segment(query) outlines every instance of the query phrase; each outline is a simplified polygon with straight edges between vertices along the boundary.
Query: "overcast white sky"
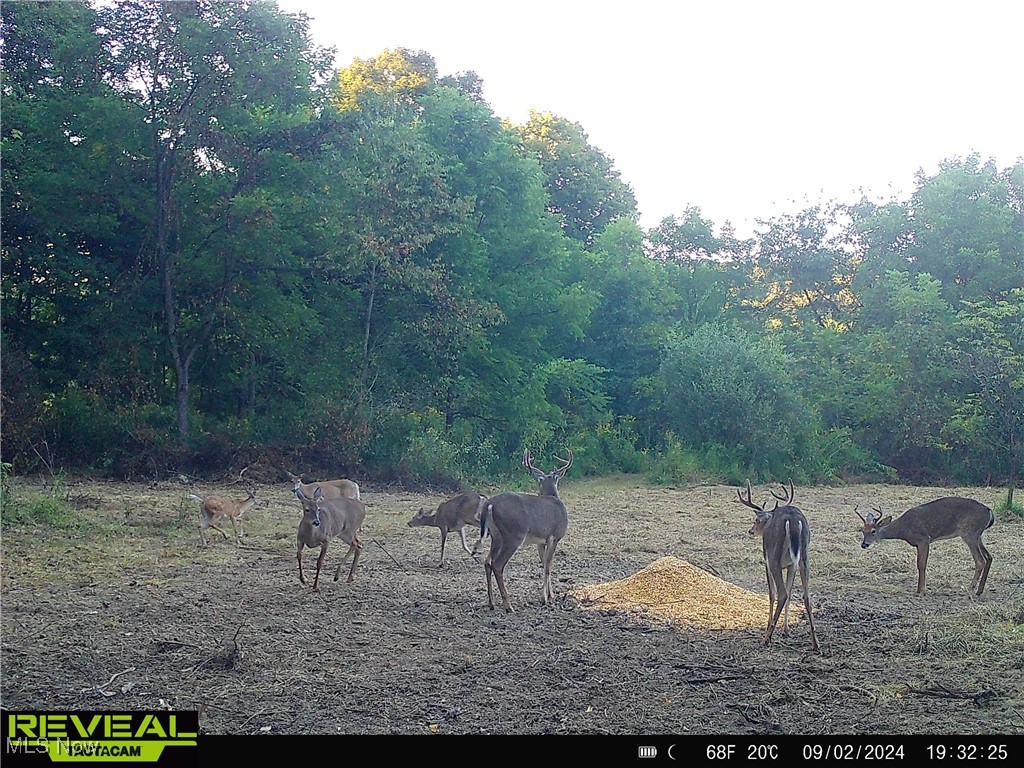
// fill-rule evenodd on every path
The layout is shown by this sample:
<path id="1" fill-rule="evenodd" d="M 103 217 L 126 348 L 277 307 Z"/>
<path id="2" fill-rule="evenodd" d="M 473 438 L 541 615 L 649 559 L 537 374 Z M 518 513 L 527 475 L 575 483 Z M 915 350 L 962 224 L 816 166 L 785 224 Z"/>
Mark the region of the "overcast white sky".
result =
<path id="1" fill-rule="evenodd" d="M 582 125 L 591 143 L 608 155 L 637 196 L 643 226 L 650 227 L 694 204 L 718 226 L 730 219 L 742 237 L 751 234 L 756 218 L 768 218 L 829 200 L 908 198 L 918 169 L 933 173 L 941 160 L 975 152 L 1005 168 L 1024 156 L 1023 1 L 819 0 L 632 0 L 624 3 L 457 0 L 362 0 L 277 0 L 282 11 L 308 13 L 315 42 L 336 47 L 339 67 L 399 46 L 432 54 L 442 76 L 472 70 L 482 78 L 485 98 L 498 116 L 522 124 L 531 109 L 552 112 Z"/>

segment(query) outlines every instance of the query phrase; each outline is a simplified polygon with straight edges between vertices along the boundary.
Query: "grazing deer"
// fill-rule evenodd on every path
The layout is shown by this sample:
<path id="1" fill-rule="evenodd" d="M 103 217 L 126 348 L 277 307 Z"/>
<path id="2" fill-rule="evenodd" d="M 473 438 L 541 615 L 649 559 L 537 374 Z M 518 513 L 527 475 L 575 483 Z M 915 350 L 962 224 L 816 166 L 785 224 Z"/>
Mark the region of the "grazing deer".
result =
<path id="1" fill-rule="evenodd" d="M 444 567 L 444 554 L 446 542 L 449 533 L 458 531 L 463 549 L 475 558 L 483 538 L 479 538 L 472 550 L 468 546 L 465 529 L 467 525 L 475 525 L 479 524 L 483 503 L 487 497 L 478 493 L 462 493 L 443 502 L 432 513 L 423 508 L 407 523 L 409 527 L 433 526 L 440 529 L 441 537 L 441 547 L 439 567 Z"/>
<path id="2" fill-rule="evenodd" d="M 993 510 L 976 500 L 959 497 L 944 497 L 909 509 L 894 520 L 890 514 L 882 518 L 881 510 L 877 508 L 866 517 L 856 512 L 863 522 L 861 530 L 863 535 L 862 548 L 868 548 L 873 542 L 883 539 L 901 539 L 916 548 L 918 576 L 917 595 L 925 594 L 925 577 L 930 543 L 959 536 L 965 542 L 975 562 L 975 571 L 970 588 L 978 597 L 983 593 L 993 558 L 982 542 L 982 533 L 995 523 Z"/>
<path id="3" fill-rule="evenodd" d="M 796 571 L 800 573 L 805 611 L 809 624 L 813 651 L 819 651 L 810 603 L 808 553 L 811 535 L 806 516 L 793 504 L 794 496 L 792 482 L 784 496 L 771 492 L 776 501 L 775 506 L 769 511 L 751 501 L 751 488 L 748 480 L 746 499 L 737 488 L 738 501 L 755 511 L 755 520 L 748 533 L 762 536 L 763 552 L 769 595 L 769 622 L 762 644 L 769 645 L 781 614 L 785 613 L 783 634 L 788 634 L 789 610 L 792 597 Z"/>
<path id="4" fill-rule="evenodd" d="M 489 498 L 484 502 L 481 517 L 481 538 L 489 533 L 492 539 L 490 550 L 484 564 L 487 581 L 489 607 L 494 610 L 492 591 L 492 575 L 497 583 L 506 612 L 513 611 L 505 586 L 503 573 L 507 562 L 525 542 L 537 543 L 543 569 L 542 584 L 542 599 L 545 605 L 555 600 L 550 578 L 556 547 L 567 531 L 568 519 L 566 507 L 558 495 L 557 484 L 572 464 L 572 452 L 568 450 L 568 459 L 557 458 L 562 464 L 550 473 L 545 473 L 535 467 L 529 449 L 524 453 L 523 464 L 540 483 L 540 495 L 505 492 Z"/>
<path id="5" fill-rule="evenodd" d="M 301 490 L 304 495 L 311 497 L 317 487 L 321 488 L 323 498 L 330 499 L 346 497 L 361 500 L 360 488 L 356 482 L 346 479 L 340 479 L 306 484 L 302 483 L 301 476 L 286 472 L 290 480 L 294 484 L 293 491 L 297 494 Z"/>
<path id="6" fill-rule="evenodd" d="M 313 591 L 318 591 L 318 580 L 331 540 L 337 537 L 349 545 L 349 549 L 337 567 L 333 581 L 339 580 L 342 567 L 350 555 L 354 555 L 347 581 L 352 583 L 363 546 L 357 535 L 365 519 L 366 508 L 361 500 L 345 497 L 325 499 L 322 489 L 316 486 L 311 497 L 305 495 L 300 487 L 295 491 L 303 507 L 303 517 L 299 525 L 297 535 L 297 555 L 300 583 L 307 583 L 303 571 L 302 556 L 304 547 L 320 548 L 313 587 Z"/>

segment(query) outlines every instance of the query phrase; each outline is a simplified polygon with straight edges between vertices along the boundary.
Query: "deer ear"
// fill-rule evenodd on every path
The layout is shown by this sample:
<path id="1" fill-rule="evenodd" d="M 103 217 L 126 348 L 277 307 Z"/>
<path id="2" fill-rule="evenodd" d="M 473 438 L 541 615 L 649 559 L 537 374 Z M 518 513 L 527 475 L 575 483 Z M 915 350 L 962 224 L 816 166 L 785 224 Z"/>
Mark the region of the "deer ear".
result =
<path id="1" fill-rule="evenodd" d="M 889 515 L 879 520 L 875 523 L 879 526 L 883 526 L 887 525 L 891 523 L 893 518 Z"/>

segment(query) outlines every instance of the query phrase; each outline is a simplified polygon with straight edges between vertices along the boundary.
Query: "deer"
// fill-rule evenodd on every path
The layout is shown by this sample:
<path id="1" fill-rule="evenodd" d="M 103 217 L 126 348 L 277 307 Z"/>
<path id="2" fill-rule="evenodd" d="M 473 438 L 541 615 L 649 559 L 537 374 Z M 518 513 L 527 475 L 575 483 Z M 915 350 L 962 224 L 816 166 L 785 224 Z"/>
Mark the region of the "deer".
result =
<path id="1" fill-rule="evenodd" d="M 509 492 L 500 493 L 485 500 L 481 514 L 481 538 L 489 534 L 491 538 L 491 546 L 484 563 L 487 585 L 489 608 L 494 611 L 492 580 L 496 581 L 506 613 L 514 613 L 504 582 L 504 570 L 509 560 L 524 543 L 536 543 L 543 568 L 541 590 L 543 603 L 547 605 L 554 600 L 551 578 L 553 560 L 557 546 L 568 530 L 568 514 L 564 503 L 559 497 L 557 484 L 573 463 L 572 451 L 568 449 L 568 459 L 556 458 L 561 464 L 548 474 L 535 467 L 528 448 L 524 453 L 523 464 L 540 484 L 538 495 Z"/>
<path id="2" fill-rule="evenodd" d="M 762 641 L 763 647 L 770 644 L 780 616 L 784 611 L 783 634 L 788 634 L 789 614 L 796 572 L 800 574 L 805 612 L 809 623 L 812 647 L 816 653 L 819 649 L 810 602 L 808 554 L 811 534 L 808 522 L 802 511 L 794 505 L 794 494 L 792 482 L 782 496 L 770 491 L 776 502 L 771 511 L 751 501 L 752 490 L 748 479 L 746 497 L 737 489 L 738 501 L 755 511 L 755 519 L 748 534 L 762 536 L 763 555 L 769 594 L 769 619 L 767 629 Z"/>
<path id="3" fill-rule="evenodd" d="M 320 487 L 324 498 L 329 499 L 344 497 L 361 500 L 360 488 L 356 482 L 346 479 L 340 479 L 304 484 L 300 475 L 296 475 L 286 471 L 287 476 L 293 484 L 293 491 L 297 496 L 300 489 L 304 495 L 311 497 L 317 487 Z"/>
<path id="4" fill-rule="evenodd" d="M 200 502 L 200 538 L 204 546 L 210 545 L 205 530 L 211 529 L 218 531 L 227 539 L 229 535 L 215 523 L 220 519 L 226 518 L 230 519 L 234 532 L 236 545 L 241 547 L 241 539 L 243 535 L 243 524 L 242 515 L 261 502 L 254 489 L 248 488 L 246 498 L 240 499 L 214 495 L 203 497 L 190 493 L 188 497 Z M 239 472 L 239 476 L 233 483 L 239 483 L 248 466 Z"/>
<path id="5" fill-rule="evenodd" d="M 428 512 L 426 508 L 421 507 L 414 517 L 407 522 L 409 527 L 433 526 L 440 529 L 441 537 L 441 549 L 438 567 L 443 569 L 446 540 L 449 533 L 457 531 L 460 536 L 463 549 L 476 559 L 484 536 L 478 539 L 472 550 L 469 548 L 466 536 L 466 526 L 479 524 L 483 504 L 487 497 L 478 493 L 468 492 L 459 494 L 440 503 L 434 512 Z"/>
<path id="6" fill-rule="evenodd" d="M 303 516 L 297 530 L 297 555 L 300 583 L 307 584 L 303 569 L 303 548 L 320 548 L 312 591 L 319 591 L 319 576 L 331 541 L 337 537 L 350 546 L 335 572 L 333 580 L 338 582 L 342 568 L 349 556 L 353 557 L 347 580 L 348 584 L 353 581 L 363 546 L 358 534 L 365 519 L 366 508 L 362 500 L 346 497 L 327 499 L 320 487 L 315 487 L 311 497 L 306 495 L 301 487 L 296 489 L 296 494 L 303 506 Z"/>
<path id="7" fill-rule="evenodd" d="M 898 538 L 916 548 L 918 577 L 917 595 L 925 594 L 926 569 L 931 542 L 960 536 L 966 544 L 974 560 L 975 570 L 970 589 L 977 597 L 983 593 L 993 558 L 982 542 L 982 534 L 995 523 L 993 510 L 975 499 L 959 497 L 943 497 L 908 509 L 895 519 L 890 515 L 883 516 L 879 507 L 865 517 L 855 510 L 864 525 L 859 529 L 863 536 L 861 547 L 866 549 L 877 540 Z"/>

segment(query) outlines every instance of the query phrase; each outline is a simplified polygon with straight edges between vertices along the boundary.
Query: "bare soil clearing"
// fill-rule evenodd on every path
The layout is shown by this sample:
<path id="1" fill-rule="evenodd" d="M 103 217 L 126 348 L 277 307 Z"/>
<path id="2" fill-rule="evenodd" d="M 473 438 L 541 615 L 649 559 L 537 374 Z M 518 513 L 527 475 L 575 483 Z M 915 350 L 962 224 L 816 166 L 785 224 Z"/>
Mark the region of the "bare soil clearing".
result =
<path id="1" fill-rule="evenodd" d="M 790 634 L 761 647 L 767 613 L 760 541 L 747 534 L 753 514 L 735 501 L 735 487 L 650 488 L 631 477 L 582 482 L 569 477 L 559 486 L 571 520 L 554 562 L 555 606 L 541 605 L 538 551 L 526 546 L 511 559 L 505 574 L 515 613 L 488 610 L 483 566 L 449 541 L 445 568 L 438 568 L 440 532 L 406 525 L 420 507 L 434 508 L 446 496 L 361 487 L 367 510 L 363 555 L 353 584 L 329 578 L 347 547 L 337 541 L 328 552 L 318 594 L 299 584 L 294 542 L 301 511 L 288 482 L 257 489 L 266 503 L 247 513 L 242 548 L 213 532 L 210 547 L 200 547 L 198 505 L 180 483 L 65 482 L 64 489 L 77 508 L 77 524 L 64 530 L 5 526 L 2 543 L 2 700 L 10 709 L 201 709 L 201 726 L 210 734 L 868 734 L 1018 734 L 1024 732 L 1024 523 L 1003 517 L 983 537 L 994 558 L 986 592 L 977 600 L 967 595 L 974 564 L 960 539 L 935 543 L 930 554 L 927 595 L 917 597 L 914 551 L 902 542 L 886 540 L 862 551 L 854 507 L 880 506 L 888 514 L 945 495 L 964 495 L 994 506 L 999 489 L 862 485 L 796 488 L 796 502 L 811 523 L 811 598 L 822 652 L 814 655 L 803 613 L 794 605 Z M 646 573 L 648 589 L 669 592 L 624 609 L 592 600 L 599 586 L 633 578 L 663 557 L 703 571 L 674 583 Z M 724 583 L 766 606 L 753 626 L 728 604 L 736 623 L 698 619 Z M 210 484 L 191 490 L 243 497 L 238 487 Z M 15 480 L 15 494 L 32 491 L 29 481 Z M 315 569 L 316 552 L 305 551 L 307 570 Z M 768 498 L 765 487 L 755 487 L 754 500 Z"/>

